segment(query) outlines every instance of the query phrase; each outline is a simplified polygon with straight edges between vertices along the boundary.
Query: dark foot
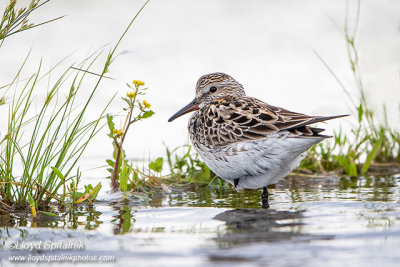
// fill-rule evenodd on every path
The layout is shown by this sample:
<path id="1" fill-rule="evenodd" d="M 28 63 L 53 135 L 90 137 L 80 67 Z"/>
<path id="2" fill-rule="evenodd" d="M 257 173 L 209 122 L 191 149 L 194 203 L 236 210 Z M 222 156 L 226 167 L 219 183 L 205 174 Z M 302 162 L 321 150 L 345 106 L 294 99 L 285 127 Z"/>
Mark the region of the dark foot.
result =
<path id="1" fill-rule="evenodd" d="M 261 195 L 262 204 L 262 208 L 266 209 L 269 208 L 269 204 L 268 197 L 269 196 L 268 189 L 267 187 L 263 187 L 263 191 Z"/>
<path id="2" fill-rule="evenodd" d="M 234 179 L 234 187 L 236 188 L 239 183 L 239 179 Z"/>

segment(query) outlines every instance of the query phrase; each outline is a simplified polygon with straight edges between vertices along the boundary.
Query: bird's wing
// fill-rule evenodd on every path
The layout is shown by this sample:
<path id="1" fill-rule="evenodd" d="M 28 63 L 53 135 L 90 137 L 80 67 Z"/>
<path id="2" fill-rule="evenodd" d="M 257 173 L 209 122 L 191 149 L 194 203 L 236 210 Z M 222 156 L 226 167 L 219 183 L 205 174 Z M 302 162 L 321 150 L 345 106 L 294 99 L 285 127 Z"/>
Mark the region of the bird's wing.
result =
<path id="1" fill-rule="evenodd" d="M 225 145 L 229 143 L 266 138 L 271 134 L 283 131 L 288 131 L 293 135 L 316 136 L 325 129 L 313 128 L 307 126 L 307 125 L 332 119 L 342 117 L 348 115 L 328 116 L 310 116 L 303 114 L 289 111 L 285 109 L 273 106 L 251 97 L 224 97 L 216 100 L 209 104 L 203 112 L 205 127 L 209 128 L 207 132 L 209 141 L 214 145 Z"/>

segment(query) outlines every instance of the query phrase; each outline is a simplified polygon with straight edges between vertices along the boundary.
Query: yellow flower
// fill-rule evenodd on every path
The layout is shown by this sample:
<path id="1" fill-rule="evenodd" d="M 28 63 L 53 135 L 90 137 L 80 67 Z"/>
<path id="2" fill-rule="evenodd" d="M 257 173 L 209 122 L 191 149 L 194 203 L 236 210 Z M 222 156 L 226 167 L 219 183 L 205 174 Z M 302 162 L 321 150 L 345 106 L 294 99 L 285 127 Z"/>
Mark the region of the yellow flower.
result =
<path id="1" fill-rule="evenodd" d="M 133 82 L 132 83 L 136 86 L 144 86 L 145 83 L 139 80 L 133 80 Z"/>
<path id="2" fill-rule="evenodd" d="M 128 92 L 126 95 L 127 97 L 131 99 L 135 98 L 136 94 L 136 92 Z"/>
<path id="3" fill-rule="evenodd" d="M 120 130 L 114 129 L 113 132 L 113 134 L 117 136 L 118 137 L 120 137 L 122 134 L 122 130 Z"/>
<path id="4" fill-rule="evenodd" d="M 149 109 L 151 106 L 150 102 L 149 104 L 145 99 L 143 102 L 143 106 L 147 109 Z"/>

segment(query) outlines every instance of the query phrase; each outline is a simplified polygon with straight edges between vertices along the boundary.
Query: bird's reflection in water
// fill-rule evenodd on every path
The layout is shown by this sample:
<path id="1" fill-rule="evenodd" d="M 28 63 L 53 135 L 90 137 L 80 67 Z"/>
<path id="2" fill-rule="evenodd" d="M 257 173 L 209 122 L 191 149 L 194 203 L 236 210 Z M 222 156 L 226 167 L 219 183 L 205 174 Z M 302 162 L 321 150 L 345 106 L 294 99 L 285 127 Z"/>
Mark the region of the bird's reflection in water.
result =
<path id="1" fill-rule="evenodd" d="M 301 229 L 302 229 L 303 224 L 301 220 L 303 218 L 302 211 L 279 211 L 271 209 L 267 210 L 263 209 L 236 209 L 223 212 L 215 216 L 214 219 L 224 221 L 228 227 L 224 232 L 217 235 L 216 240 L 220 247 L 228 247 L 239 244 L 262 241 L 271 242 L 291 239 L 295 237 L 303 236 Z"/>
<path id="2" fill-rule="evenodd" d="M 213 218 L 225 222 L 227 228 L 217 234 L 215 239 L 220 249 L 228 249 L 239 246 L 245 246 L 251 243 L 269 243 L 282 241 L 297 242 L 306 242 L 317 239 L 332 239 L 334 236 L 320 235 L 311 235 L 303 232 L 302 230 L 305 225 L 302 221 L 303 217 L 303 211 L 279 211 L 271 209 L 267 210 L 263 209 L 236 209 L 222 212 Z M 222 261 L 231 262 L 229 261 L 239 262 L 242 260 L 249 260 L 241 255 L 234 256 L 229 253 L 225 254 L 220 251 L 209 255 L 210 261 Z"/>

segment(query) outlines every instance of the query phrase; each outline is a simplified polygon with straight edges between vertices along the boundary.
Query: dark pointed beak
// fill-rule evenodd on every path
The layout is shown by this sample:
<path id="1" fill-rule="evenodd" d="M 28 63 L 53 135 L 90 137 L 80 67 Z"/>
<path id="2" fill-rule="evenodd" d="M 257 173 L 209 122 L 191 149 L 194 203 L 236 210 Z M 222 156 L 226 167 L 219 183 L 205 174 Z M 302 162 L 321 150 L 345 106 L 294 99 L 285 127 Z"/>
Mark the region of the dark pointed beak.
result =
<path id="1" fill-rule="evenodd" d="M 185 114 L 199 109 L 198 104 L 195 97 L 195 99 L 194 100 L 180 110 L 167 120 L 170 122 L 181 116 Z"/>

